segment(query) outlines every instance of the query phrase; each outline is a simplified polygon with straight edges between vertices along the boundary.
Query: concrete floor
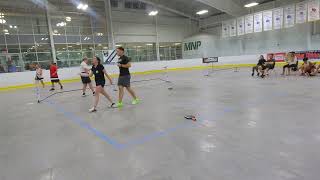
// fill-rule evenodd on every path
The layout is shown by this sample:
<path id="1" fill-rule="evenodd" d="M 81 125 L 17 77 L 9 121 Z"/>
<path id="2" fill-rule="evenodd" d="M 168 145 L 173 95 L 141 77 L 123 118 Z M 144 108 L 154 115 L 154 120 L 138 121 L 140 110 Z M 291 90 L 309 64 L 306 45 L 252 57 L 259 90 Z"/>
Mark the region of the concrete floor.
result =
<path id="1" fill-rule="evenodd" d="M 55 96 L 40 104 L 35 103 L 34 91 L 30 89 L 0 93 L 0 111 L 1 115 L 0 128 L 0 180 L 98 180 L 102 179 L 113 180 L 279 180 L 317 180 L 320 176 L 320 138 L 319 97 L 320 77 L 309 78 L 293 76 L 288 77 L 252 78 L 248 69 L 242 69 L 237 73 L 230 70 L 215 72 L 209 77 L 204 77 L 204 71 L 171 72 L 169 77 L 174 83 L 172 92 L 168 90 L 170 84 L 159 81 L 148 81 L 137 83 L 133 86 L 143 102 L 136 106 L 130 105 L 130 99 L 126 96 L 124 109 L 108 109 L 105 99 L 100 105 L 97 113 L 87 114 L 92 102 L 92 96 L 81 98 L 79 92 L 64 93 Z M 184 115 L 195 114 L 198 118 L 197 122 L 184 120 Z M 162 74 L 134 77 L 134 80 L 162 77 Z M 65 84 L 66 90 L 79 88 L 79 83 Z M 109 88 L 107 89 L 116 97 L 115 93 Z M 47 91 L 42 95 L 48 95 Z"/>

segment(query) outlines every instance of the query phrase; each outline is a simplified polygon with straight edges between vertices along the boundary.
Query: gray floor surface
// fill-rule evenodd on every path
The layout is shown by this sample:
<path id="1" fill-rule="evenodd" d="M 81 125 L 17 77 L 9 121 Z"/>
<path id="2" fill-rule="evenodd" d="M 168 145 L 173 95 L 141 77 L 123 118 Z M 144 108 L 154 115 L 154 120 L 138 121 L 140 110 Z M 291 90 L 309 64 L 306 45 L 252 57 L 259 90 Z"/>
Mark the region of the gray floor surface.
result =
<path id="1" fill-rule="evenodd" d="M 320 176 L 320 136 L 319 99 L 320 77 L 307 78 L 295 76 L 283 77 L 273 74 L 269 78 L 263 79 L 250 76 L 249 69 L 240 69 L 240 72 L 226 71 L 216 71 L 209 77 L 204 76 L 205 72 L 200 70 L 168 73 L 172 84 L 157 80 L 133 83 L 133 87 L 142 100 L 141 104 L 134 106 L 130 104 L 130 99 L 126 93 L 124 109 L 107 109 L 107 102 L 103 97 L 97 113 L 87 113 L 93 101 L 92 95 L 82 98 L 80 91 L 58 94 L 39 104 L 35 103 L 36 97 L 33 89 L 29 89 L 0 93 L 0 180 L 98 180 L 102 179 L 113 180 L 318 180 Z M 133 80 L 143 80 L 153 78 L 164 78 L 163 74 L 135 76 Z M 65 90 L 79 89 L 80 83 L 65 84 Z M 185 120 L 183 116 L 191 114 L 198 118 L 196 122 Z M 43 97 L 49 95 L 48 88 L 40 91 Z M 106 89 L 116 98 L 116 93 L 108 86 Z M 172 86 L 173 90 L 167 90 Z"/>

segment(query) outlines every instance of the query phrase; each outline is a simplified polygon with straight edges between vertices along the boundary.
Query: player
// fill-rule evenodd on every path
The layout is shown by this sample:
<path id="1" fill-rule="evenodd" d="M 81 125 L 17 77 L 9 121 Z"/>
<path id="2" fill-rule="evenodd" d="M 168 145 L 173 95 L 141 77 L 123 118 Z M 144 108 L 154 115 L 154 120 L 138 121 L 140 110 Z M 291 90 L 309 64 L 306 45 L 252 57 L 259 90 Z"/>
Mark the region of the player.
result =
<path id="1" fill-rule="evenodd" d="M 36 64 L 36 70 L 35 83 L 38 84 L 39 84 L 39 81 L 42 85 L 44 89 L 45 87 L 45 85 L 43 81 L 44 77 L 43 79 L 43 71 L 40 64 Z"/>
<path id="2" fill-rule="evenodd" d="M 128 57 L 124 55 L 124 48 L 120 47 L 118 47 L 117 50 L 117 54 L 119 57 L 118 65 L 120 72 L 118 81 L 119 93 L 119 100 L 117 106 L 118 108 L 123 107 L 123 102 L 122 102 L 124 94 L 124 88 L 126 88 L 126 89 L 132 97 L 133 99 L 132 103 L 133 105 L 138 104 L 140 100 L 137 97 L 135 93 L 130 86 L 130 83 L 131 77 L 129 69 L 132 66 Z"/>
<path id="3" fill-rule="evenodd" d="M 86 89 L 89 84 L 89 87 L 92 91 L 93 95 L 95 95 L 95 92 L 93 87 L 92 84 L 90 77 L 89 78 L 89 73 L 91 69 L 92 68 L 88 66 L 88 59 L 85 57 L 82 62 L 80 66 L 80 72 L 81 80 L 83 84 L 83 90 L 82 88 L 83 94 L 82 92 L 82 97 L 85 97 L 86 95 Z"/>
<path id="4" fill-rule="evenodd" d="M 54 83 L 58 83 L 60 86 L 61 91 L 63 88 L 63 87 L 59 79 L 58 74 L 58 65 L 57 67 L 56 63 L 52 62 L 52 64 L 50 66 L 50 75 L 52 87 L 50 90 L 50 91 L 54 91 L 55 90 L 55 86 Z"/>
<path id="5" fill-rule="evenodd" d="M 93 60 L 93 65 L 91 69 L 90 77 L 94 75 L 95 77 L 96 86 L 95 95 L 94 105 L 90 110 L 89 108 L 89 112 L 94 112 L 98 111 L 96 109 L 99 102 L 99 98 L 100 94 L 104 95 L 109 101 L 111 103 L 110 107 L 114 107 L 115 105 L 108 93 L 104 90 L 105 82 L 105 76 L 107 77 L 111 85 L 112 84 L 113 84 L 111 77 L 108 75 L 104 67 L 101 63 L 101 61 L 99 57 L 94 57 Z"/>

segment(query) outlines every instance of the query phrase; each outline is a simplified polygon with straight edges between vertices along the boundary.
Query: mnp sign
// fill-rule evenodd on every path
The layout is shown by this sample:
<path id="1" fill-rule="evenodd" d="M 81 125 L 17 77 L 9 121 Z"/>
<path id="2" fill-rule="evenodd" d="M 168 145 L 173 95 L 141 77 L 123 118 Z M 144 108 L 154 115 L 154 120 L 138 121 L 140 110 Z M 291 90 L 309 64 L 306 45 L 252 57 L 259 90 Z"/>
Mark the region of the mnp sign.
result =
<path id="1" fill-rule="evenodd" d="M 200 42 L 202 41 L 195 41 L 193 42 L 189 42 L 184 44 L 184 51 L 187 51 L 198 50 L 202 43 Z"/>

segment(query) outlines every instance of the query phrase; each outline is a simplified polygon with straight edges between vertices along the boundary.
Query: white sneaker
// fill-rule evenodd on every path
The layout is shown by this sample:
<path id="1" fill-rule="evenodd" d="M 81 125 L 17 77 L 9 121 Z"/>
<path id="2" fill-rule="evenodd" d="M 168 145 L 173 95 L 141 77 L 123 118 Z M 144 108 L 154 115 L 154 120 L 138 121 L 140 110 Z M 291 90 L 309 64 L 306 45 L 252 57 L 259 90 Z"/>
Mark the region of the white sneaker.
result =
<path id="1" fill-rule="evenodd" d="M 90 109 L 89 110 L 90 113 L 98 111 L 94 108 L 94 107 Z"/>
<path id="2" fill-rule="evenodd" d="M 86 94 L 84 93 L 83 92 L 82 97 L 86 97 Z"/>

